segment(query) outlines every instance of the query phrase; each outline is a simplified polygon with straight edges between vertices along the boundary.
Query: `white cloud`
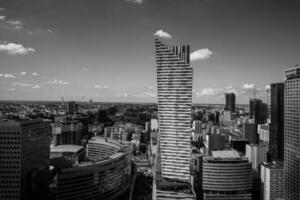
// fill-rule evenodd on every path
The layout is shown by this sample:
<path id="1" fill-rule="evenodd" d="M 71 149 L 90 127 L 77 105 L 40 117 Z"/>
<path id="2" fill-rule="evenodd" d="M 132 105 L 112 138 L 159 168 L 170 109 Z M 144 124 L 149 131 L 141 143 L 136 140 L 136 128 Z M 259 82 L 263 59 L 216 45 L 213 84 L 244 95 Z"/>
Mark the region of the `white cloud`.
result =
<path id="1" fill-rule="evenodd" d="M 9 88 L 8 91 L 15 91 L 17 89 L 13 88 Z"/>
<path id="2" fill-rule="evenodd" d="M 81 70 L 86 72 L 87 71 L 89 70 L 86 68 L 82 68 Z"/>
<path id="3" fill-rule="evenodd" d="M 16 78 L 14 75 L 10 74 L 3 74 L 4 78 Z"/>
<path id="4" fill-rule="evenodd" d="M 207 88 L 203 88 L 205 89 L 200 90 L 200 92 L 197 92 L 196 95 L 199 96 L 211 96 L 218 95 L 224 92 L 223 91 L 222 89 Z"/>
<path id="5" fill-rule="evenodd" d="M 95 85 L 93 87 L 96 89 L 107 89 L 109 87 L 105 86 Z"/>
<path id="6" fill-rule="evenodd" d="M 0 77 L 3 77 L 5 75 L 1 74 L 0 73 Z"/>
<path id="7" fill-rule="evenodd" d="M 143 92 L 140 94 L 136 94 L 132 96 L 139 98 L 143 98 L 152 97 L 152 98 L 156 97 L 156 94 L 152 92 Z"/>
<path id="8" fill-rule="evenodd" d="M 6 9 L 1 7 L 0 8 L 0 12 Z"/>
<path id="9" fill-rule="evenodd" d="M 155 36 L 162 38 L 168 38 L 168 39 L 173 37 L 168 33 L 162 30 L 159 30 L 155 32 L 154 35 Z"/>
<path id="10" fill-rule="evenodd" d="M 39 76 L 39 73 L 35 72 L 33 72 L 32 75 L 35 76 Z"/>
<path id="11" fill-rule="evenodd" d="M 145 1 L 143 0 L 127 0 L 125 1 L 130 2 L 138 4 L 141 4 Z"/>
<path id="12" fill-rule="evenodd" d="M 11 55 L 15 55 L 19 54 L 20 55 L 24 55 L 30 52 L 35 52 L 35 49 L 34 49 L 30 47 L 25 47 L 21 44 L 12 43 L 9 43 L 5 44 L 0 44 L 0 51 L 5 51 L 9 54 Z"/>
<path id="13" fill-rule="evenodd" d="M 30 87 L 33 85 L 25 83 L 14 82 L 12 85 L 14 86 L 25 87 Z"/>
<path id="14" fill-rule="evenodd" d="M 55 84 L 66 85 L 70 83 L 60 80 L 54 79 L 51 81 L 47 81 L 48 84 Z"/>
<path id="15" fill-rule="evenodd" d="M 270 85 L 266 85 L 264 89 L 266 90 L 270 90 Z"/>
<path id="16" fill-rule="evenodd" d="M 255 89 L 256 85 L 253 83 L 249 84 L 245 83 L 243 86 L 243 89 L 248 90 L 250 90 Z"/>
<path id="17" fill-rule="evenodd" d="M 39 85 L 35 85 L 31 88 L 36 89 L 40 89 L 42 87 Z"/>
<path id="18" fill-rule="evenodd" d="M 151 90 L 153 90 L 155 88 L 152 86 L 147 87 Z"/>
<path id="19" fill-rule="evenodd" d="M 26 75 L 26 72 L 22 72 L 20 73 L 22 76 Z"/>
<path id="20" fill-rule="evenodd" d="M 0 15 L 0 20 L 5 20 L 6 16 L 2 15 Z"/>
<path id="21" fill-rule="evenodd" d="M 204 60 L 209 58 L 213 53 L 210 49 L 204 48 L 205 49 L 200 49 L 195 51 L 190 54 L 190 59 L 191 61 Z"/>

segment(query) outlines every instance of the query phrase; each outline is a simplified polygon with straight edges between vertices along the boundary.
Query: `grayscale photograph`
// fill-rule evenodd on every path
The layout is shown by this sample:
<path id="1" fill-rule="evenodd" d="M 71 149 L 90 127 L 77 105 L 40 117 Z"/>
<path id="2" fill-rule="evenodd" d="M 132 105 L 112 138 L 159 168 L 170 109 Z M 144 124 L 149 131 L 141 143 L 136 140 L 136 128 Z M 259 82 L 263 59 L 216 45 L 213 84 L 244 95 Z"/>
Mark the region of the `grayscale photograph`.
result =
<path id="1" fill-rule="evenodd" d="M 300 0 L 0 0 L 0 200 L 300 200 Z"/>

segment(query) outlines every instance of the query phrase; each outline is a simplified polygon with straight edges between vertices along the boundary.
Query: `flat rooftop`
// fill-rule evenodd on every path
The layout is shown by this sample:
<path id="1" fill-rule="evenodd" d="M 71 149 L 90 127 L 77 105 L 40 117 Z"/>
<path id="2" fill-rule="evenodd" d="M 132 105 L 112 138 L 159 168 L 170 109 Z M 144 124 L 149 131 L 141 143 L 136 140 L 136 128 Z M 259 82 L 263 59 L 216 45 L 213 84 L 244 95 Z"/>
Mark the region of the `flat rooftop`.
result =
<path id="1" fill-rule="evenodd" d="M 231 159 L 236 159 L 241 158 L 240 154 L 235 150 L 224 150 L 222 151 L 212 151 L 211 154 L 212 152 L 212 157 L 215 158 Z"/>
<path id="2" fill-rule="evenodd" d="M 59 146 L 55 146 L 50 149 L 50 152 L 53 153 L 60 153 L 67 152 L 76 153 L 83 149 L 83 146 L 77 145 L 57 145 Z"/>

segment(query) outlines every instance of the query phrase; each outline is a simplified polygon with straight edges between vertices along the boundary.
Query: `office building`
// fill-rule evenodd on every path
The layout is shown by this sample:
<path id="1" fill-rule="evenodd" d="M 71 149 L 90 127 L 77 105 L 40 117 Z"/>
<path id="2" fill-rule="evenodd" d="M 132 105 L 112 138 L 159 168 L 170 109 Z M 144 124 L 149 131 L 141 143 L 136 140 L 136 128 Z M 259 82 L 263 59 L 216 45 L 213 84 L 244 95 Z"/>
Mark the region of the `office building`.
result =
<path id="1" fill-rule="evenodd" d="M 300 66 L 293 67 L 295 68 L 288 69 L 284 71 L 285 75 L 284 92 L 284 171 L 285 175 L 286 197 L 287 200 L 300 200 L 300 137 L 300 100 Z"/>
<path id="2" fill-rule="evenodd" d="M 250 143 L 249 142 L 248 139 L 242 138 L 230 138 L 231 147 L 239 152 L 240 152 L 244 154 L 246 153 L 246 145 Z"/>
<path id="3" fill-rule="evenodd" d="M 210 155 L 211 151 L 219 150 L 223 150 L 225 147 L 225 135 L 217 134 L 208 134 L 210 135 L 206 135 L 206 138 L 205 145 L 207 149 L 208 154 Z"/>
<path id="4" fill-rule="evenodd" d="M 270 138 L 269 147 L 270 155 L 272 160 L 278 160 L 283 161 L 284 151 L 284 83 L 275 83 L 270 85 L 271 91 L 271 115 L 270 134 Z"/>
<path id="5" fill-rule="evenodd" d="M 236 102 L 236 95 L 233 93 L 225 93 L 225 98 L 226 102 L 225 106 L 225 110 L 228 111 L 233 112 L 231 113 L 235 112 L 236 108 L 235 109 L 236 105 L 235 106 Z"/>
<path id="6" fill-rule="evenodd" d="M 263 200 L 276 200 L 285 199 L 285 193 L 284 176 L 284 172 L 283 163 L 279 162 L 273 162 L 269 163 L 263 163 L 261 166 L 261 173 L 262 196 L 261 194 Z"/>
<path id="7" fill-rule="evenodd" d="M 49 124 L 44 122 L 40 119 L 35 120 L 17 121 L 6 121 L 0 122 L 0 200 L 10 200 L 45 199 L 48 189 L 48 184 L 49 167 L 50 163 L 49 159 L 50 155 L 50 138 L 49 140 L 50 131 Z"/>
<path id="8" fill-rule="evenodd" d="M 151 131 L 157 131 L 158 129 L 158 120 L 156 119 L 151 119 L 150 123 L 151 125 Z"/>
<path id="9" fill-rule="evenodd" d="M 72 144 L 77 145 L 81 144 L 81 135 L 82 123 L 76 120 L 71 120 L 73 121 L 65 121 L 51 124 L 52 129 L 51 134 L 51 144 L 55 146 L 58 145 Z"/>
<path id="10" fill-rule="evenodd" d="M 193 123 L 192 127 L 194 131 L 195 134 L 201 134 L 202 126 L 202 122 L 199 120 L 194 120 Z"/>
<path id="11" fill-rule="evenodd" d="M 156 57 L 156 62 L 158 102 L 158 109 L 159 129 L 162 177 L 172 179 L 188 182 L 190 182 L 190 160 L 191 115 L 192 91 L 193 69 L 190 65 L 189 56 L 189 46 L 168 46 L 162 43 L 159 39 L 155 39 Z"/>
<path id="12" fill-rule="evenodd" d="M 267 104 L 262 102 L 262 100 L 258 99 L 250 99 L 250 118 L 256 120 L 254 121 L 258 124 L 263 124 L 267 122 L 267 118 L 268 114 Z"/>
<path id="13" fill-rule="evenodd" d="M 66 113 L 73 114 L 77 113 L 78 111 L 78 104 L 74 101 L 69 101 L 67 104 L 66 109 Z"/>
<path id="14" fill-rule="evenodd" d="M 269 131 L 270 127 L 269 124 L 258 124 L 257 129 L 259 136 L 259 141 L 260 143 L 269 144 L 270 136 L 270 129 Z"/>
<path id="15" fill-rule="evenodd" d="M 252 169 L 256 171 L 257 172 L 259 172 L 260 167 L 260 163 L 261 164 L 267 161 L 267 158 L 268 146 L 263 144 L 247 144 L 246 147 L 246 156 L 251 164 L 252 162 Z"/>
<path id="16" fill-rule="evenodd" d="M 249 139 L 248 140 L 250 144 L 258 144 L 259 142 L 259 136 L 257 132 L 257 125 L 256 123 L 252 121 L 247 121 L 249 122 L 244 122 L 243 125 L 243 138 Z"/>
<path id="17" fill-rule="evenodd" d="M 252 186 L 251 177 L 251 165 L 247 159 L 248 158 L 241 157 L 237 151 L 231 150 L 229 151 L 212 151 L 212 156 L 206 157 L 203 158 L 202 175 L 202 186 L 204 195 L 203 196 L 203 200 L 219 200 L 228 199 L 251 200 L 251 190 Z"/>

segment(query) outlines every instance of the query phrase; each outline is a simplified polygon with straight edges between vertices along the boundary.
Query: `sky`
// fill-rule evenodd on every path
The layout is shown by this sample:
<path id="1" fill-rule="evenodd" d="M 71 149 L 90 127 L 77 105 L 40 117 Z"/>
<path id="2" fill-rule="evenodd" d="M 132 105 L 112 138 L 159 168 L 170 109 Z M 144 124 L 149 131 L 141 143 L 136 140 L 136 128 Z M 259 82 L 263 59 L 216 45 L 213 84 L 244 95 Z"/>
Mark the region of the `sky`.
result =
<path id="1" fill-rule="evenodd" d="M 192 63 L 194 68 L 193 83 L 193 103 L 224 103 L 224 93 L 234 91 L 237 96 L 237 103 L 248 103 L 255 89 L 258 98 L 267 101 L 268 84 L 284 81 L 283 70 L 299 63 L 300 47 L 300 3 L 295 0 L 284 1 L 268 0 L 100 0 L 0 0 L 0 100 L 61 100 L 62 95 L 65 100 L 86 101 L 90 99 L 94 101 L 137 102 L 156 102 L 156 73 L 154 43 L 155 37 L 160 37 L 163 42 L 169 45 L 190 44 Z"/>

